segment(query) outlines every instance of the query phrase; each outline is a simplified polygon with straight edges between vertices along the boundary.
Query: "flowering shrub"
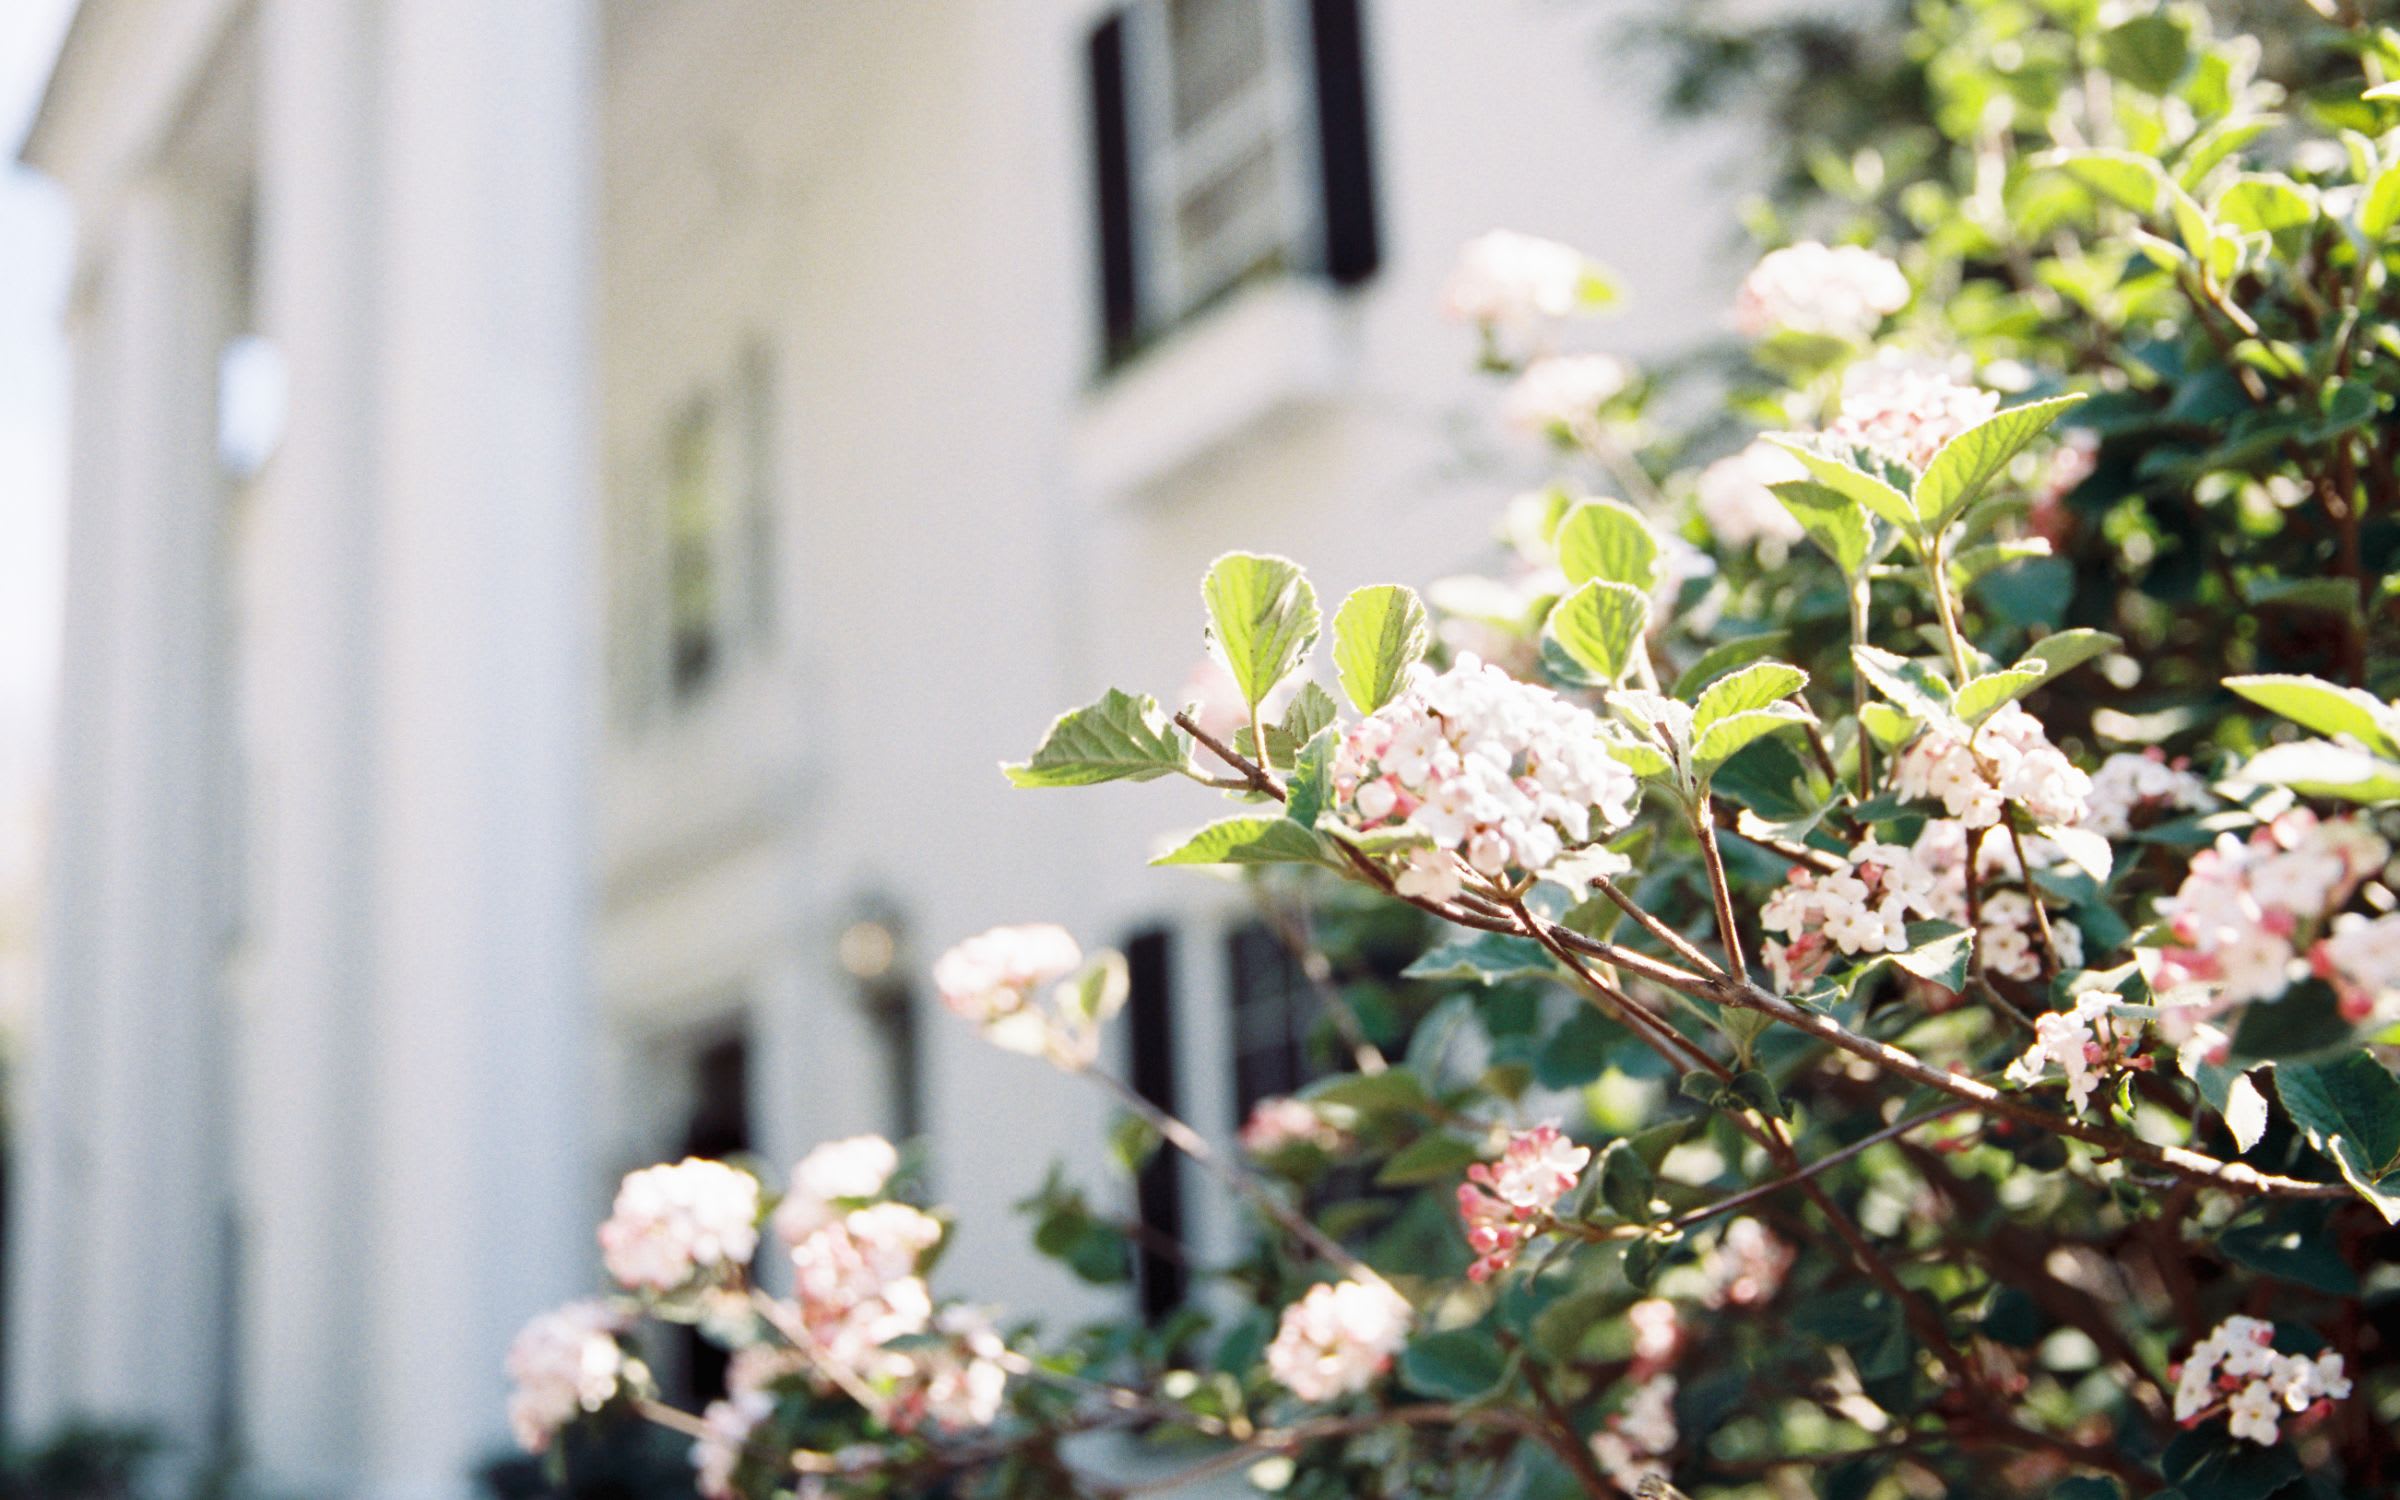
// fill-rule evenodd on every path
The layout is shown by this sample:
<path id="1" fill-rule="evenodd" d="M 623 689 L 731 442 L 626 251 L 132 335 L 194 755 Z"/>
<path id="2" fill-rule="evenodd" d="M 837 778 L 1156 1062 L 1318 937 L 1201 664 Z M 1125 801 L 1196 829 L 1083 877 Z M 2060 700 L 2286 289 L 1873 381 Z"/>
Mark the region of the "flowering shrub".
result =
<path id="1" fill-rule="evenodd" d="M 1558 485 L 1507 506 L 1498 576 L 1359 589 L 1327 616 L 1296 562 L 1231 552 L 1201 582 L 1210 667 L 1181 705 L 1116 690 L 1063 716 L 1009 779 L 1033 789 L 1184 779 L 1230 803 L 1155 862 L 1229 868 L 1276 911 L 1351 901 L 1419 923 L 1418 1004 L 1349 984 L 1301 920 L 1280 925 L 1324 999 L 1334 1066 L 1295 1095 L 1259 1103 L 1228 1151 L 1119 1082 L 1104 1063 L 1126 967 L 1055 926 L 995 928 L 950 950 L 933 981 L 959 1022 L 1107 1092 L 1127 1115 L 1118 1157 L 1182 1151 L 1257 1221 L 1256 1243 L 1167 1321 L 1046 1334 L 937 1297 L 929 1274 L 947 1232 L 890 1142 L 856 1137 L 811 1152 L 779 1195 L 735 1165 L 691 1161 L 630 1176 L 600 1239 L 621 1296 L 545 1315 L 511 1355 L 523 1441 L 631 1412 L 685 1432 L 708 1496 L 1127 1495 L 1230 1474 L 1287 1495 L 2181 1496 L 2188 1500 L 2388 1494 L 2399 1484 L 2400 906 L 2391 861 L 2400 768 L 2387 569 L 2400 540 L 2390 283 L 2400 246 L 2400 34 L 2335 26 L 2350 73 L 2290 101 L 2194 8 L 1928 4 L 1915 57 L 1940 98 L 1986 203 L 1920 178 L 1918 245 L 1796 242 L 1762 258 L 1727 319 L 1747 343 L 1729 432 L 1655 433 L 1644 380 L 1589 342 L 1606 275 L 1575 249 L 1503 233 L 1470 245 L 1445 300 L 1497 377 L 1503 417 L 1560 465 Z M 698 1414 L 665 1406 L 625 1335 L 637 1313 L 693 1325 L 732 1353 L 727 1393 Z M 1091 1281 L 1124 1280 L 1136 1234 L 1058 1176 L 1033 1201 L 1037 1244 Z M 2037 100 L 1995 91 L 1980 56 L 2005 10 L 2014 57 L 2061 60 Z M 2158 559 L 2181 551 L 2209 631 L 2183 631 Z"/>

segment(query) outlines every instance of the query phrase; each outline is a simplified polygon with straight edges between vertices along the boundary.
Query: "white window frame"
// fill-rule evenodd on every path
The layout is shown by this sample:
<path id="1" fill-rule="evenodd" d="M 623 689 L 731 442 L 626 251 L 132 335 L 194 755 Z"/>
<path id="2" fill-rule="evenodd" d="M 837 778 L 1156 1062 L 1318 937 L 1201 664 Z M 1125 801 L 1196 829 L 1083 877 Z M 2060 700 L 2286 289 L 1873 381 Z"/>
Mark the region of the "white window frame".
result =
<path id="1" fill-rule="evenodd" d="M 1282 253 L 1289 273 L 1317 269 L 1322 214 L 1307 10 L 1301 0 L 1252 0 L 1261 8 L 1267 57 L 1249 89 L 1180 136 L 1175 125 L 1175 67 L 1167 0 L 1141 0 L 1124 11 L 1126 109 L 1140 324 L 1153 331 L 1174 327 L 1238 284 L 1248 269 L 1269 253 Z M 1199 254 L 1186 254 L 1179 218 L 1187 199 L 1264 142 L 1271 142 L 1275 181 L 1270 197 L 1250 205 Z"/>

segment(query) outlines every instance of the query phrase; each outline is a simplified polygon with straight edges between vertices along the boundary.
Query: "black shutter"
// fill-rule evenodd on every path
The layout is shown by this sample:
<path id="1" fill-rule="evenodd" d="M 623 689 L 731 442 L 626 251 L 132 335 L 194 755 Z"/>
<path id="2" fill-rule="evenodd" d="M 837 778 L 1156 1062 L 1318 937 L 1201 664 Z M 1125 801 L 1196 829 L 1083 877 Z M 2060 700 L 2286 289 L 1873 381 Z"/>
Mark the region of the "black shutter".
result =
<path id="1" fill-rule="evenodd" d="M 1356 285 L 1371 276 L 1381 263 L 1373 177 L 1361 0 L 1309 0 L 1314 59 L 1324 216 L 1324 268 L 1329 278 L 1339 285 Z"/>
<path id="2" fill-rule="evenodd" d="M 1176 1112 L 1174 1021 L 1171 988 L 1171 941 L 1166 929 L 1151 928 L 1134 935 L 1125 946 L 1129 984 L 1128 1007 L 1132 1087 L 1142 1097 L 1171 1115 Z M 1138 1219 L 1148 1233 L 1137 1249 L 1137 1281 L 1145 1318 L 1154 1324 L 1181 1307 L 1188 1288 L 1188 1269 L 1173 1249 L 1181 1244 L 1184 1226 L 1179 1154 L 1163 1147 L 1154 1153 L 1136 1181 Z"/>
<path id="3" fill-rule="evenodd" d="M 1140 331 L 1133 216 L 1133 196 L 1124 50 L 1124 12 L 1119 8 L 1092 31 L 1087 48 L 1092 122 L 1092 138 L 1104 363 L 1115 364 L 1131 353 Z"/>

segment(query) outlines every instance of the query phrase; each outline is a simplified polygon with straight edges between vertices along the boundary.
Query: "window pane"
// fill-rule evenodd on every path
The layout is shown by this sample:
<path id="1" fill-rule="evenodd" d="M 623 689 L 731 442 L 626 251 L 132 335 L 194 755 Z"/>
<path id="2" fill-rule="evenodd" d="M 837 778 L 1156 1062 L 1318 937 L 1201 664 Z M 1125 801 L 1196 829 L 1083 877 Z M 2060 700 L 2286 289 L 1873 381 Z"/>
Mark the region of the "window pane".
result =
<path id="1" fill-rule="evenodd" d="M 1188 298 L 1195 304 L 1260 267 L 1282 261 L 1285 237 L 1277 193 L 1277 146 L 1272 139 L 1263 139 L 1215 177 L 1194 185 L 1178 203 L 1176 228 L 1189 277 Z"/>
<path id="2" fill-rule="evenodd" d="M 686 409 L 671 433 L 668 467 L 667 524 L 672 683 L 678 696 L 691 693 L 711 679 L 719 663 L 722 580 L 719 575 L 717 548 L 721 460 L 714 404 L 699 400 Z"/>
<path id="3" fill-rule="evenodd" d="M 1173 62 L 1173 120 L 1178 136 L 1263 84 L 1268 61 L 1268 40 L 1262 0 L 1168 0 L 1169 45 Z"/>

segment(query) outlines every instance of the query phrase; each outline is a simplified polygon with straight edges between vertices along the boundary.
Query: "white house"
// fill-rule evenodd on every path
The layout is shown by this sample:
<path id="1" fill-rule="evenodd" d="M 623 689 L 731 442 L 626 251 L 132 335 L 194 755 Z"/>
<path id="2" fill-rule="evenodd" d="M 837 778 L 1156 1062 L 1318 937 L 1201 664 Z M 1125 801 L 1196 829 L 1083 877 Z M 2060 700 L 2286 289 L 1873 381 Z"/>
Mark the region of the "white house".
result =
<path id="1" fill-rule="evenodd" d="M 450 1497 L 502 1442 L 500 1353 L 527 1314 L 598 1284 L 591 1232 L 618 1172 L 694 1145 L 786 1159 L 836 1132 L 918 1131 L 966 1230 L 944 1273 L 952 1289 L 1029 1308 L 1079 1305 L 1006 1212 L 1058 1154 L 1095 1166 L 1100 1103 L 928 1009 L 914 978 L 944 943 L 998 921 L 1057 918 L 1095 944 L 1141 935 L 1156 1058 L 1203 1129 L 1231 1129 L 1234 892 L 1199 875 L 1141 869 L 1158 835 L 1216 810 L 1201 788 L 1012 793 L 994 769 L 1107 684 L 1171 695 L 1200 656 L 1199 572 L 1231 545 L 1303 558 L 1329 598 L 1369 580 L 1423 581 L 1474 556 L 1511 478 L 1463 332 L 1435 313 L 1456 246 L 1498 224 L 1576 241 L 1623 273 L 1630 306 L 1601 336 L 1637 356 L 1711 329 L 1736 275 L 1726 142 L 1651 124 L 1651 88 L 1609 45 L 1622 7 L 1517 0 L 83 0 L 23 154 L 68 187 L 79 217 L 70 573 L 39 1009 L 18 1072 L 5 1403 L 18 1435 L 77 1413 L 158 1423 L 188 1467 L 233 1454 L 262 1494 Z M 1195 1200 L 1200 1237 L 1233 1231 Z"/>

